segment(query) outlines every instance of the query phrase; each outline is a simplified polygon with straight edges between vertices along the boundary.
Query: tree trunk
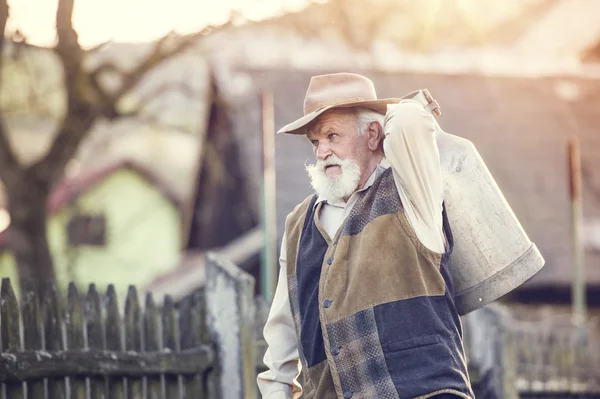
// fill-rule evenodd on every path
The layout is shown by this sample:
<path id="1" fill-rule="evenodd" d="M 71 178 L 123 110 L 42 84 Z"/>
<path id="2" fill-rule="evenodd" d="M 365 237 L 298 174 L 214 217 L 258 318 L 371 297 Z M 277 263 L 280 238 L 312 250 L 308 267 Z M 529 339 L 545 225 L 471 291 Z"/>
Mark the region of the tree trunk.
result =
<path id="1" fill-rule="evenodd" d="M 55 278 L 52 258 L 47 239 L 47 206 L 49 194 L 49 185 L 29 176 L 27 172 L 17 188 L 7 190 L 11 214 L 10 239 L 10 246 L 18 268 L 21 292 L 23 294 L 29 291 L 34 291 L 43 296 Z"/>

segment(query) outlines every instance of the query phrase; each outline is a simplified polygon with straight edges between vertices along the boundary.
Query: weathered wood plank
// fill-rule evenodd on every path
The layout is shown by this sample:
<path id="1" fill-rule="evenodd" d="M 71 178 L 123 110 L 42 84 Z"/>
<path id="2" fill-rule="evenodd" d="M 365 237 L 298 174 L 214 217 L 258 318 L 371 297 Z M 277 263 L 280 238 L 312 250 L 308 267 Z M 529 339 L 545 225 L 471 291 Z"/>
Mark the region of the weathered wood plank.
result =
<path id="1" fill-rule="evenodd" d="M 200 290 L 189 296 L 184 298 L 180 304 L 180 319 L 181 349 L 185 350 L 199 346 L 207 342 L 206 334 L 206 330 L 204 326 L 204 291 Z M 191 376 L 184 376 L 183 380 L 186 399 L 202 399 L 206 397 L 206 393 L 204 381 L 204 375 L 201 373 Z"/>
<path id="2" fill-rule="evenodd" d="M 122 324 L 119 309 L 118 301 L 115 289 L 113 284 L 109 284 L 107 292 L 106 327 L 106 349 L 111 351 L 122 352 L 124 348 L 122 336 Z M 125 386 L 123 377 L 119 376 L 120 377 L 108 379 L 108 397 L 111 399 L 125 399 Z"/>
<path id="3" fill-rule="evenodd" d="M 39 378 L 54 378 L 59 376 L 68 375 L 77 377 L 90 376 L 98 378 L 124 376 L 140 377 L 147 376 L 160 379 L 160 374 L 177 374 L 192 375 L 204 370 L 211 365 L 214 360 L 214 352 L 209 346 L 198 347 L 175 353 L 171 353 L 164 351 L 158 351 L 142 353 L 132 352 L 113 352 L 105 350 L 69 350 L 47 354 L 40 351 L 24 351 L 0 357 L 0 382 L 11 382 Z"/>
<path id="4" fill-rule="evenodd" d="M 218 361 L 208 381 L 209 396 L 216 397 L 234 397 L 255 398 L 257 393 L 256 384 L 254 331 L 255 327 L 254 279 L 249 275 L 229 261 L 221 258 L 211 253 L 207 254 L 205 291 L 207 316 L 206 325 L 209 331 L 209 339 L 216 347 Z"/>
<path id="5" fill-rule="evenodd" d="M 53 283 L 48 291 L 48 295 L 44 298 L 43 307 L 43 316 L 45 340 L 45 348 L 47 352 L 61 351 L 65 348 L 63 340 L 62 325 L 62 316 L 61 303 L 58 298 L 55 285 Z M 48 395 L 49 399 L 66 399 L 66 379 L 63 377 L 48 379 L 47 383 L 48 387 Z"/>
<path id="6" fill-rule="evenodd" d="M 42 319 L 40 311 L 39 301 L 35 292 L 27 292 L 24 296 L 22 307 L 22 313 L 24 350 L 30 350 L 44 352 L 43 341 Z M 32 399 L 43 399 L 45 394 L 44 378 L 38 379 L 29 379 L 27 382 L 27 398 Z"/>
<path id="7" fill-rule="evenodd" d="M 152 352 L 159 351 L 161 347 L 159 328 L 158 312 L 151 293 L 147 293 L 146 297 L 144 321 L 145 352 Z M 148 399 L 161 399 L 163 390 L 161 381 L 162 381 L 161 376 L 148 376 L 146 379 L 147 388 L 146 390 Z"/>
<path id="8" fill-rule="evenodd" d="M 173 300 L 171 296 L 167 295 L 164 299 L 162 314 L 162 336 L 163 348 L 172 353 L 179 352 L 180 348 L 179 336 L 179 332 L 176 312 Z M 180 387 L 180 379 L 178 375 L 174 374 L 165 374 L 163 378 L 164 379 L 166 398 L 181 398 Z"/>
<path id="9" fill-rule="evenodd" d="M 74 283 L 70 282 L 68 289 L 67 310 L 65 322 L 67 340 L 66 347 L 75 352 L 78 350 L 81 352 L 85 349 L 84 330 L 84 316 L 81 297 Z M 78 376 L 80 377 L 69 377 L 70 395 L 72 399 L 87 399 L 86 377 Z M 69 375 L 75 375 L 75 373 L 63 373 Z"/>
<path id="10" fill-rule="evenodd" d="M 20 317 L 18 303 L 10 281 L 7 277 L 2 280 L 0 291 L 0 313 L 1 325 L 0 330 L 1 334 L 2 354 L 2 359 L 12 359 L 15 353 L 21 350 L 20 323 Z M 7 382 L 5 385 L 5 393 L 7 398 L 16 399 L 23 398 L 24 392 L 22 382 Z"/>
<path id="11" fill-rule="evenodd" d="M 90 349 L 102 350 L 106 349 L 104 322 L 102 315 L 102 310 L 100 301 L 100 297 L 96 289 L 95 284 L 90 284 L 87 295 L 85 299 L 85 316 L 88 345 Z M 106 379 L 102 377 L 89 377 L 90 391 L 90 399 L 106 399 Z"/>
<path id="12" fill-rule="evenodd" d="M 191 342 L 192 338 L 191 334 L 190 321 L 191 299 L 188 295 L 178 303 L 179 315 L 180 344 L 182 350 L 192 347 Z M 196 379 L 194 375 L 193 377 L 183 377 L 183 398 L 199 397 L 198 386 L 195 382 Z"/>
<path id="13" fill-rule="evenodd" d="M 138 352 L 142 352 L 142 327 L 141 329 L 142 318 L 136 287 L 130 284 L 128 292 L 125 309 L 125 349 L 129 352 L 133 351 Z M 127 378 L 127 395 L 128 399 L 143 399 L 143 378 Z"/>

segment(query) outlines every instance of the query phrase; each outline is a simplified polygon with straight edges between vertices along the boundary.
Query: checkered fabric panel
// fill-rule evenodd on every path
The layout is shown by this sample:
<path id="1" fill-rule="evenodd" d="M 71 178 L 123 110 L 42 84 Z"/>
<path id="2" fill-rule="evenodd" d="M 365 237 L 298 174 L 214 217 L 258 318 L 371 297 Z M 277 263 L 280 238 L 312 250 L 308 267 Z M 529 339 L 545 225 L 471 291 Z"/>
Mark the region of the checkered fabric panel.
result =
<path id="1" fill-rule="evenodd" d="M 358 234 L 365 228 L 368 223 L 380 216 L 393 213 L 400 211 L 403 207 L 392 173 L 392 168 L 388 168 L 373 185 L 372 188 L 364 192 L 352 209 L 340 235 L 338 237 L 338 242 L 340 237 L 345 236 L 350 236 Z"/>
<path id="2" fill-rule="evenodd" d="M 339 353 L 333 356 L 342 387 L 343 392 L 352 392 L 352 399 L 398 399 L 399 397 L 390 376 L 379 339 L 376 322 L 373 309 L 372 308 L 357 313 L 327 326 L 330 348 L 333 353 Z"/>
<path id="3" fill-rule="evenodd" d="M 288 293 L 290 300 L 291 312 L 293 317 L 297 340 L 297 344 L 302 367 L 301 373 L 306 377 L 306 372 L 308 368 L 299 337 L 300 337 L 300 327 L 301 323 L 299 306 L 298 287 L 295 273 L 294 275 L 288 275 Z M 308 378 L 304 378 L 304 383 L 303 390 L 308 391 L 312 391 L 312 382 Z"/>

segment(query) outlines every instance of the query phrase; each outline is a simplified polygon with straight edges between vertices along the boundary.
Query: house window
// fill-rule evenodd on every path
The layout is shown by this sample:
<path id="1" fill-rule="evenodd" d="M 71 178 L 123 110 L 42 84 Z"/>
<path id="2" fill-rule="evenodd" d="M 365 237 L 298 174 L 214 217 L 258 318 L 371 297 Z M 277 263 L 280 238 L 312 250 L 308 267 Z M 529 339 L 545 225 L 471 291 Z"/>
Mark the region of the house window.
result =
<path id="1" fill-rule="evenodd" d="M 80 246 L 84 245 L 95 246 L 104 246 L 106 243 L 106 223 L 105 216 L 102 214 L 97 215 L 81 214 L 77 214 L 72 216 L 67 226 L 68 240 L 70 246 Z"/>

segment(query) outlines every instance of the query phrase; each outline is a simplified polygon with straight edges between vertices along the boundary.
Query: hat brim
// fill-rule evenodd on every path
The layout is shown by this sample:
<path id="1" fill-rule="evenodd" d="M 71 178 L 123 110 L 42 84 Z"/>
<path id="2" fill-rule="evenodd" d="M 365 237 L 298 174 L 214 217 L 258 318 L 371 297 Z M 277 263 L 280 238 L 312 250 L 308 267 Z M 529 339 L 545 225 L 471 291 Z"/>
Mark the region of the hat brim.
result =
<path id="1" fill-rule="evenodd" d="M 366 101 L 359 101 L 334 105 L 323 107 L 300 118 L 293 122 L 286 125 L 279 130 L 276 134 L 283 134 L 281 133 L 301 135 L 302 134 L 306 134 L 306 130 L 303 128 L 319 116 L 330 109 L 339 108 L 358 107 L 370 109 L 384 115 L 386 114 L 388 104 L 398 104 L 403 99 L 395 98 L 389 98 L 387 99 L 382 99 Z"/>

